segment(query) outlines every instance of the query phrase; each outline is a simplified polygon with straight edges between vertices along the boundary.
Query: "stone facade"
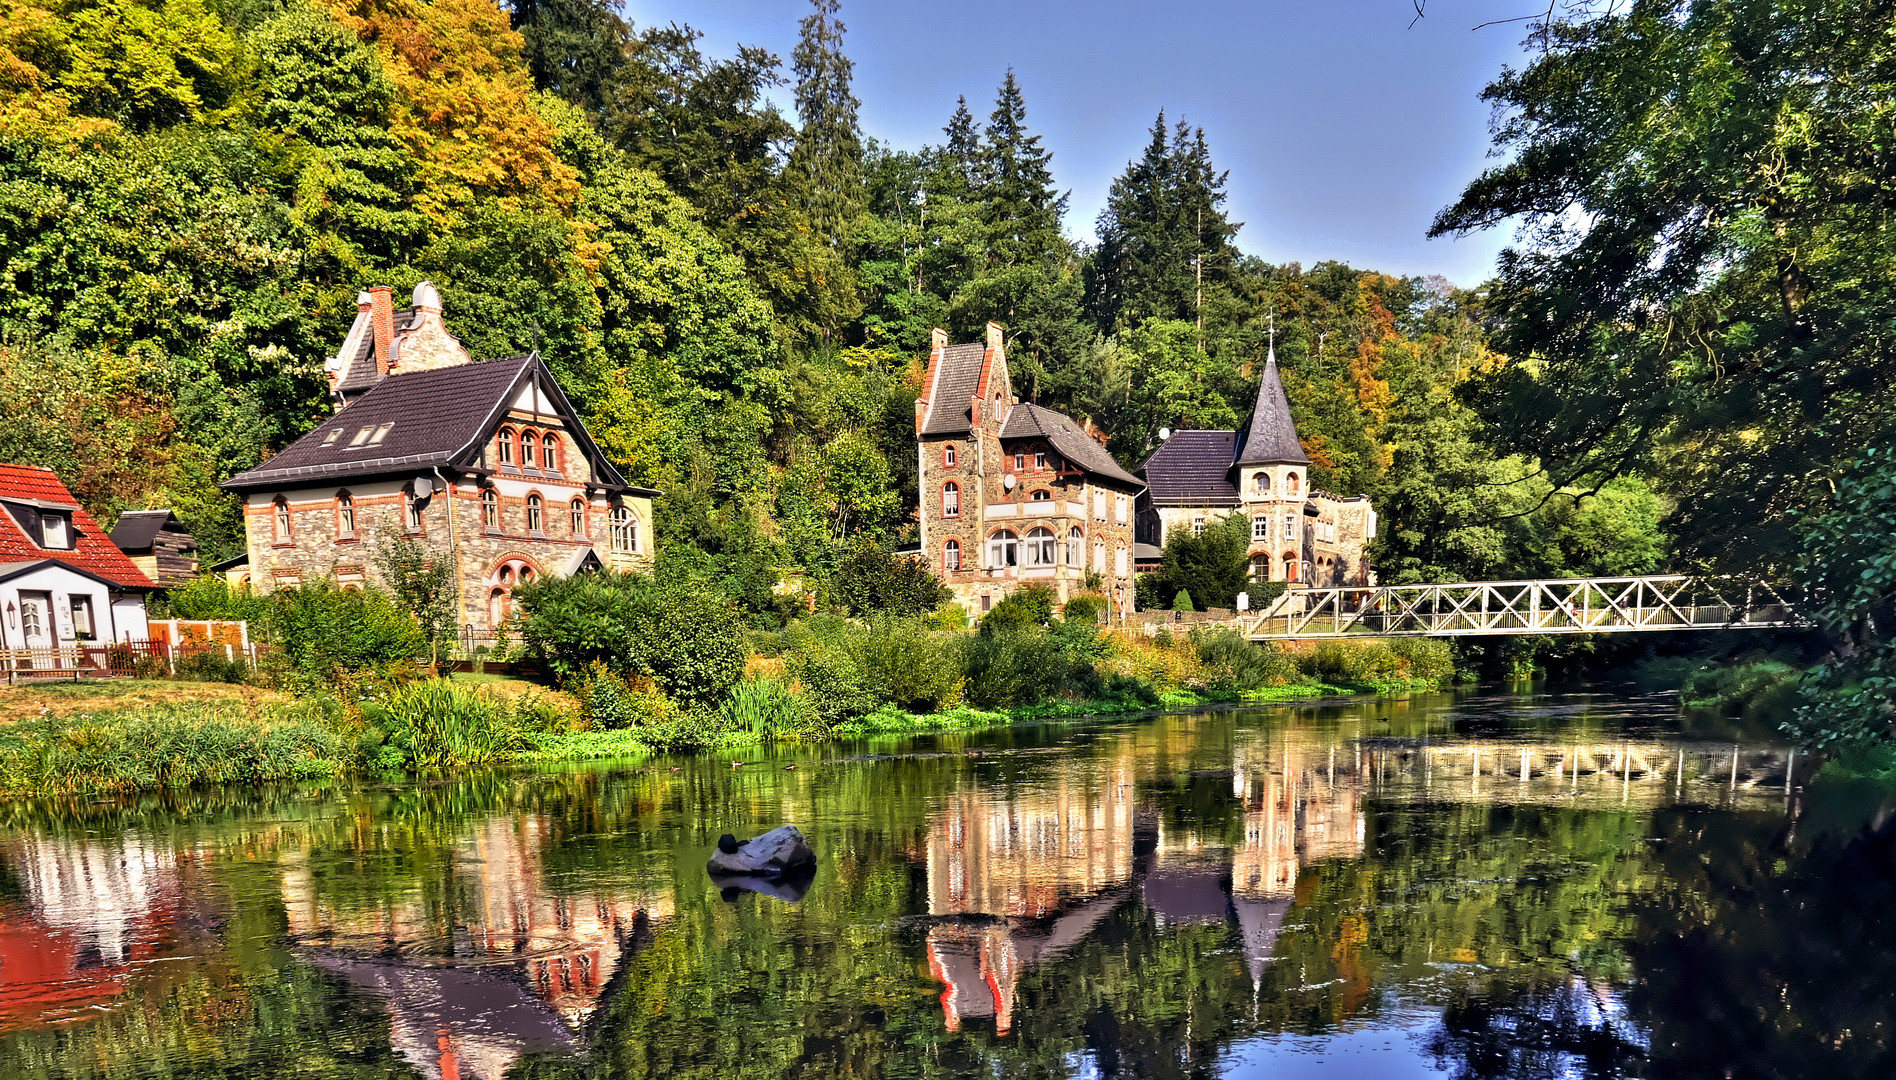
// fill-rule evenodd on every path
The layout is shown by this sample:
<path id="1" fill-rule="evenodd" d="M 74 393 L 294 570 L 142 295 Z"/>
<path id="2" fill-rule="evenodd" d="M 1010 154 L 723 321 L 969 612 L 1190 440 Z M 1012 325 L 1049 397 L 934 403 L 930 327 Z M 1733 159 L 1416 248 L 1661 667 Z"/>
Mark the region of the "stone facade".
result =
<path id="1" fill-rule="evenodd" d="M 1283 581 L 1321 586 L 1374 584 L 1374 575 L 1366 550 L 1375 530 L 1375 513 L 1366 496 L 1343 498 L 1316 490 L 1303 499 L 1246 498 L 1236 504 L 1186 506 L 1140 507 L 1139 542 L 1161 547 L 1176 528 L 1199 530 L 1237 511 L 1252 519 L 1251 580 L 1260 582 Z M 1319 512 L 1313 517 L 1308 512 L 1313 506 Z"/>
<path id="2" fill-rule="evenodd" d="M 1141 486 L 1069 418 L 1018 401 L 1011 391 L 1001 327 L 990 324 L 985 345 L 948 347 L 944 333 L 936 330 L 927 385 L 917 410 L 922 555 L 963 606 L 977 616 L 1016 588 L 1041 583 L 1053 589 L 1061 602 L 1091 587 L 1128 609 L 1132 601 L 1134 500 Z"/>
<path id="3" fill-rule="evenodd" d="M 590 568 L 649 569 L 655 545 L 651 490 L 629 486 L 599 451 L 550 372 L 537 356 L 473 363 L 440 325 L 439 298 L 425 282 L 396 324 L 408 332 L 387 349 L 400 363 L 382 362 L 385 289 L 371 289 L 332 370 L 338 411 L 281 454 L 224 485 L 244 494 L 249 582 L 262 592 L 329 577 L 345 588 L 379 584 L 378 557 L 396 538 L 411 537 L 454 566 L 457 628 L 482 633 L 496 630 L 509 616 L 513 587 L 544 575 L 562 576 Z"/>

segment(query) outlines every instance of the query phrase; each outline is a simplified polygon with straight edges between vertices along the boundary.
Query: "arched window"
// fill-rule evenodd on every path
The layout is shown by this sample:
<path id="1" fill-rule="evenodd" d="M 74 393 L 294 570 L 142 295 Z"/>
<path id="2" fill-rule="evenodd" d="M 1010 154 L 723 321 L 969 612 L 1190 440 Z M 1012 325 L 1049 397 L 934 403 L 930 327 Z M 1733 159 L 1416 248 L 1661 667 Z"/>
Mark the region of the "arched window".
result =
<path id="1" fill-rule="evenodd" d="M 559 440 L 551 434 L 547 434 L 542 437 L 541 458 L 542 466 L 545 471 L 557 471 L 559 467 L 558 454 Z"/>
<path id="2" fill-rule="evenodd" d="M 1103 540 L 1094 540 L 1092 567 L 1094 572 L 1104 574 L 1106 567 L 1106 546 Z"/>
<path id="3" fill-rule="evenodd" d="M 953 572 L 961 570 L 961 549 L 958 540 L 950 539 L 944 544 L 943 553 L 943 566 L 945 571 Z"/>
<path id="4" fill-rule="evenodd" d="M 570 526 L 572 535 L 577 537 L 586 535 L 585 519 L 586 505 L 582 498 L 574 498 L 570 505 Z"/>
<path id="5" fill-rule="evenodd" d="M 1115 548 L 1115 576 L 1122 578 L 1127 576 L 1129 568 L 1129 553 L 1127 548 L 1122 545 Z"/>
<path id="6" fill-rule="evenodd" d="M 1044 489 L 1037 489 L 1030 494 L 1030 501 L 1037 502 L 1042 502 L 1051 501 L 1053 497 L 1051 491 Z"/>
<path id="7" fill-rule="evenodd" d="M 507 595 L 505 590 L 501 588 L 496 588 L 490 591 L 488 602 L 488 615 L 490 627 L 497 627 L 505 620 L 506 614 Z"/>
<path id="8" fill-rule="evenodd" d="M 1256 492 L 1260 494 L 1268 494 L 1271 489 L 1271 476 L 1266 472 L 1260 472 L 1255 475 L 1254 486 Z"/>
<path id="9" fill-rule="evenodd" d="M 515 572 L 514 568 L 511 564 L 507 564 L 500 567 L 496 575 L 499 583 L 504 587 L 510 587 L 514 584 L 515 578 Z"/>
<path id="10" fill-rule="evenodd" d="M 1083 567 L 1085 560 L 1085 544 L 1083 531 L 1077 527 L 1072 527 L 1069 533 L 1066 554 L 1066 564 L 1076 567 Z"/>
<path id="11" fill-rule="evenodd" d="M 1284 552 L 1283 559 L 1284 575 L 1283 580 L 1290 582 L 1298 582 L 1298 571 L 1299 561 L 1295 552 Z"/>
<path id="12" fill-rule="evenodd" d="M 1255 583 L 1267 582 L 1272 580 L 1271 571 L 1271 560 L 1268 554 L 1256 556 L 1249 561 L 1249 580 Z"/>
<path id="13" fill-rule="evenodd" d="M 482 518 L 483 528 L 488 531 L 500 531 L 500 518 L 498 498 L 496 491 L 492 488 L 484 488 L 481 493 Z"/>
<path id="14" fill-rule="evenodd" d="M 637 527 L 635 518 L 629 508 L 621 506 L 614 508 L 611 515 L 611 546 L 613 551 L 619 553 L 634 553 L 637 549 Z"/>
<path id="15" fill-rule="evenodd" d="M 959 513 L 959 488 L 957 483 L 951 481 L 943 484 L 941 497 L 942 517 L 957 517 Z"/>
<path id="16" fill-rule="evenodd" d="M 542 497 L 535 492 L 527 497 L 527 527 L 530 533 L 544 533 L 544 517 Z"/>
<path id="17" fill-rule="evenodd" d="M 1299 491 L 1299 478 L 1296 472 L 1291 472 L 1286 475 L 1286 485 L 1287 493 L 1291 495 L 1296 495 Z"/>
<path id="18" fill-rule="evenodd" d="M 523 431 L 521 435 L 521 451 L 520 460 L 523 468 L 535 468 L 538 464 L 538 443 L 536 435 L 530 431 Z"/>
<path id="19" fill-rule="evenodd" d="M 990 537 L 988 555 L 988 568 L 993 569 L 1010 568 L 1019 565 L 1018 535 L 1011 531 L 1004 530 Z"/>
<path id="20" fill-rule="evenodd" d="M 1057 541 L 1052 531 L 1044 527 L 1036 527 L 1026 534 L 1026 565 L 1037 567 L 1055 565 L 1057 558 Z"/>
<path id="21" fill-rule="evenodd" d="M 945 468 L 954 468 L 957 464 L 957 456 L 956 447 L 952 444 L 946 444 L 943 449 L 943 464 Z"/>
<path id="22" fill-rule="evenodd" d="M 287 544 L 292 542 L 292 531 L 291 518 L 287 501 L 284 497 L 280 496 L 273 501 L 273 523 L 275 542 L 279 544 Z"/>
<path id="23" fill-rule="evenodd" d="M 512 428 L 502 428 L 497 437 L 497 451 L 499 463 L 503 465 L 511 465 L 514 461 L 514 443 L 516 435 Z"/>
<path id="24" fill-rule="evenodd" d="M 339 539 L 354 539 L 356 530 L 355 511 L 352 496 L 346 491 L 340 491 L 336 497 L 337 534 Z"/>

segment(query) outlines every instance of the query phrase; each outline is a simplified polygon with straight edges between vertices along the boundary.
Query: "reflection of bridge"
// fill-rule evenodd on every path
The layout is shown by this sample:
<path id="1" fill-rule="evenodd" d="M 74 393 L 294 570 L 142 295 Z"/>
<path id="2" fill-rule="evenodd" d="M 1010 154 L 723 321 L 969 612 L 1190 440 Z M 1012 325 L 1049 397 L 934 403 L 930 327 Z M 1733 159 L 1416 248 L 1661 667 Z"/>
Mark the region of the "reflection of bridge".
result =
<path id="1" fill-rule="evenodd" d="M 1470 636 L 1520 634 L 1586 634 L 1673 630 L 1801 627 L 1810 625 L 1782 595 L 1768 586 L 1729 579 L 1674 576 L 1495 581 L 1445 584 L 1289 589 L 1262 611 L 1239 619 L 1240 628 L 1252 639 L 1417 636 Z"/>

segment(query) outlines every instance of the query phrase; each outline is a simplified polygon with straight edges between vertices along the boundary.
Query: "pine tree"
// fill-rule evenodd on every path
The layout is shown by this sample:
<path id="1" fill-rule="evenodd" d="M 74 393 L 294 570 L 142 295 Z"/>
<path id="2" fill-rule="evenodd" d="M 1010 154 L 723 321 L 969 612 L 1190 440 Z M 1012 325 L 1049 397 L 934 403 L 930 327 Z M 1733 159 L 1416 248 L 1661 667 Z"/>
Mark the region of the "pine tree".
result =
<path id="1" fill-rule="evenodd" d="M 956 110 L 943 130 L 947 141 L 935 157 L 939 166 L 933 187 L 942 193 L 964 196 L 971 192 L 977 182 L 981 151 L 980 144 L 981 133 L 977 128 L 964 96 L 958 96 Z"/>
<path id="2" fill-rule="evenodd" d="M 553 93 L 581 107 L 596 118 L 603 114 L 615 82 L 626 65 L 631 36 L 630 26 L 617 14 L 617 0 L 512 0 L 510 20 L 525 42 L 523 56 L 538 88 Z"/>
<path id="3" fill-rule="evenodd" d="M 851 91 L 853 64 L 841 50 L 846 27 L 837 17 L 840 0 L 811 0 L 816 12 L 800 21 L 801 36 L 792 56 L 796 78 L 795 101 L 801 124 L 789 166 L 802 188 L 808 218 L 821 237 L 832 247 L 845 245 L 863 208 L 862 141 L 858 111 L 860 104 Z"/>
<path id="4" fill-rule="evenodd" d="M 976 193 L 982 205 L 981 218 L 987 229 L 987 263 L 990 268 L 1034 264 L 1065 246 L 1059 227 L 1069 198 L 1054 189 L 1051 167 L 1052 154 L 1041 146 L 1041 136 L 1027 133 L 1025 99 L 1011 68 L 1000 89 L 980 157 Z"/>
<path id="5" fill-rule="evenodd" d="M 1215 169 L 1202 127 L 1195 130 L 1182 120 L 1169 132 L 1163 110 L 1153 125 L 1145 154 L 1114 181 L 1098 223 L 1099 244 L 1088 275 L 1088 308 L 1099 328 L 1107 331 L 1153 318 L 1193 321 L 1203 330 L 1205 312 L 1214 295 L 1228 290 L 1238 254 L 1232 242 L 1240 225 L 1226 219 L 1223 209 L 1227 174 Z"/>

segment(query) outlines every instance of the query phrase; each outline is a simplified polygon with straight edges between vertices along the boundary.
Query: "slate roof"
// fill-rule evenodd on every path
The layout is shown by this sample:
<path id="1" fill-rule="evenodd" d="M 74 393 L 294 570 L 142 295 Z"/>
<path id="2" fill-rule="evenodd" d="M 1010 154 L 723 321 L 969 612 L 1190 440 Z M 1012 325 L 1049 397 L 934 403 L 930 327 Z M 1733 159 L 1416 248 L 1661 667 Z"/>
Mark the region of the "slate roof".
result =
<path id="1" fill-rule="evenodd" d="M 173 512 L 167 509 L 126 512 L 120 516 L 109 537 L 114 546 L 125 552 L 148 551 L 166 525 L 178 522 Z M 179 522 L 179 533 L 185 532 Z"/>
<path id="2" fill-rule="evenodd" d="M 0 501 L 13 500 L 69 507 L 76 545 L 73 550 L 46 549 L 27 536 L 10 513 L 0 512 L 0 564 L 36 564 L 50 560 L 62 563 L 123 588 L 149 590 L 158 587 L 118 549 L 51 470 L 33 466 L 0 464 Z"/>
<path id="3" fill-rule="evenodd" d="M 1311 461 L 1302 449 L 1272 349 L 1268 357 L 1261 380 L 1257 403 L 1234 462 L 1239 465 L 1280 464 L 1310 465 Z"/>
<path id="4" fill-rule="evenodd" d="M 963 434 L 972 431 L 971 401 L 977 389 L 986 351 L 984 342 L 944 346 L 933 375 L 932 392 L 921 435 Z"/>
<path id="5" fill-rule="evenodd" d="M 1078 423 L 1061 413 L 1032 404 L 1019 404 L 1011 407 L 1000 437 L 1004 440 L 1026 438 L 1043 438 L 1065 459 L 1088 472 L 1137 488 L 1145 486 L 1140 480 L 1122 468 L 1106 449 L 1083 430 Z"/>
<path id="6" fill-rule="evenodd" d="M 1176 432 L 1139 466 L 1154 506 L 1237 506 L 1240 501 L 1239 492 L 1230 478 L 1238 433 L 1228 430 L 1189 430 Z"/>
<path id="7" fill-rule="evenodd" d="M 345 393 L 370 389 L 386 376 L 378 376 L 374 352 L 374 335 L 368 312 L 359 312 L 357 321 L 344 343 L 343 350 L 348 351 L 353 343 L 352 356 L 339 356 L 343 372 L 337 389 Z M 412 307 L 395 311 L 393 315 L 393 333 L 398 336 L 409 331 L 419 322 L 420 312 Z"/>
<path id="8" fill-rule="evenodd" d="M 536 354 L 389 376 L 271 459 L 224 482 L 226 490 L 242 491 L 472 464 L 488 434 L 531 372 L 545 370 Z M 578 424 L 570 432 L 581 450 L 593 461 L 600 483 L 627 488 L 623 480 Z M 359 432 L 386 424 L 391 425 L 380 444 L 351 445 Z M 575 421 L 577 415 L 549 374 L 542 383 Z M 330 432 L 340 432 L 335 441 L 325 445 Z"/>

